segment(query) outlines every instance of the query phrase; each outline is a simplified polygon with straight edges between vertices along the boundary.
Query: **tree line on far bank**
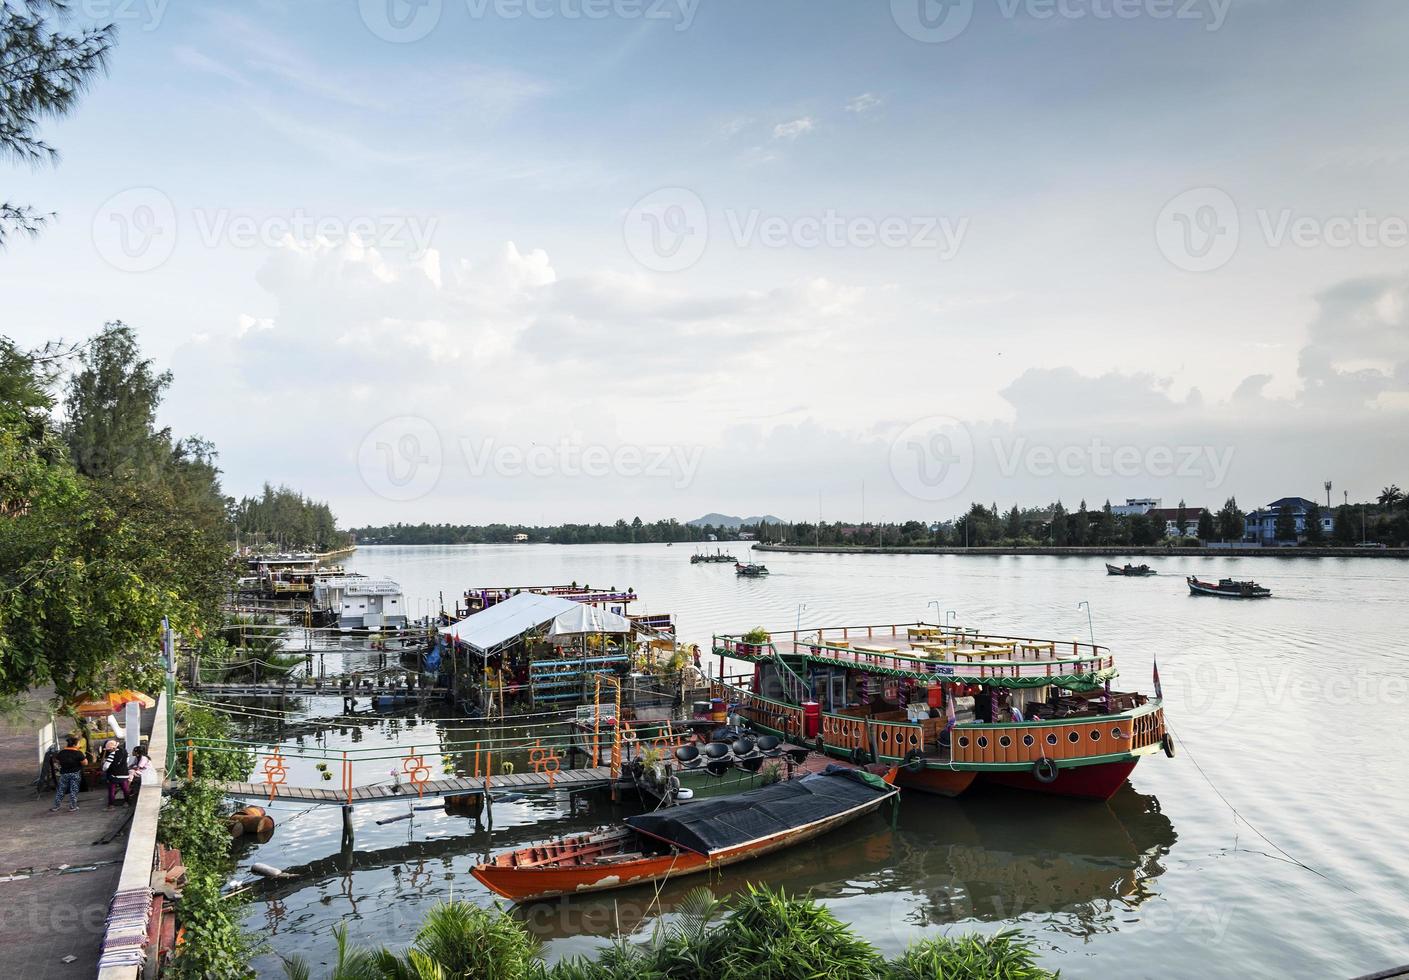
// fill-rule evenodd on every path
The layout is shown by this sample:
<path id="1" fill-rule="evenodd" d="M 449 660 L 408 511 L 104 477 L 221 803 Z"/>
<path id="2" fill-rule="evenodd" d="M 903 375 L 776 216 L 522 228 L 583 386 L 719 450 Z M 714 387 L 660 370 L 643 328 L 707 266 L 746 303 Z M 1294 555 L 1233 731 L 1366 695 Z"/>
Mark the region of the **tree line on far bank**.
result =
<path id="1" fill-rule="evenodd" d="M 790 522 L 747 524 L 737 527 L 683 524 L 674 519 L 645 522 L 639 517 L 607 524 L 522 525 L 498 523 L 484 525 L 428 524 L 396 524 L 355 528 L 352 533 L 360 544 L 478 544 L 511 543 L 524 534 L 530 542 L 564 544 L 611 543 L 683 543 L 707 546 L 741 540 L 835 547 L 1080 547 L 1192 545 L 1243 540 L 1246 515 L 1232 496 L 1216 511 L 1187 506 L 1181 501 L 1169 519 L 1194 533 L 1170 536 L 1164 516 L 1116 513 L 1109 501 L 1093 510 L 1083 501 L 1072 511 L 1059 502 L 1038 509 L 975 504 L 957 519 L 934 522 Z M 1341 505 L 1333 509 L 1333 530 L 1327 534 L 1322 527 L 1323 508 L 1313 502 L 1304 518 L 1305 530 L 1298 533 L 1295 515 L 1288 510 L 1277 513 L 1274 534 L 1277 541 L 1312 546 L 1353 546 L 1364 541 L 1409 547 L 1409 499 L 1393 484 L 1374 503 Z"/>

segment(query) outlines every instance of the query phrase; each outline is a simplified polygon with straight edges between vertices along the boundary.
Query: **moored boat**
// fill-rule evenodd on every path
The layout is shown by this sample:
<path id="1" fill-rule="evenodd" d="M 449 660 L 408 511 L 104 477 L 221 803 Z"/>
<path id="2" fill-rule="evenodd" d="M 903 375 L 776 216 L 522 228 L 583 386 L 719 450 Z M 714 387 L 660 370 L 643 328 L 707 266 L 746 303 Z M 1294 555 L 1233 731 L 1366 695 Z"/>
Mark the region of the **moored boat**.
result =
<path id="1" fill-rule="evenodd" d="M 1108 575 L 1116 576 L 1139 577 L 1154 575 L 1158 573 L 1146 564 L 1136 566 L 1127 563 L 1123 566 L 1117 566 L 1106 563 Z"/>
<path id="2" fill-rule="evenodd" d="M 808 841 L 866 815 L 897 796 L 898 791 L 886 781 L 869 773 L 840 768 L 798 780 L 778 783 L 726 797 L 681 805 L 626 818 L 621 827 L 565 838 L 500 855 L 471 869 L 474 876 L 498 895 L 520 902 L 627 887 L 731 865 Z"/>
<path id="3" fill-rule="evenodd" d="M 717 549 L 714 554 L 706 553 L 696 553 L 691 555 L 690 560 L 691 564 L 710 563 L 737 563 L 737 559 L 731 554 L 725 553 L 721 550 Z"/>
<path id="4" fill-rule="evenodd" d="M 1187 582 L 1192 595 L 1210 595 L 1229 598 L 1266 598 L 1272 595 L 1272 591 L 1253 581 L 1240 581 L 1229 578 L 1220 579 L 1217 583 L 1203 581 L 1194 576 L 1188 576 Z"/>
<path id="5" fill-rule="evenodd" d="M 715 636 L 714 651 L 722 659 L 713 694 L 729 702 L 731 711 L 759 729 L 857 763 L 898 765 L 897 785 L 954 797 L 981 781 L 1052 794 L 1105 800 L 1117 791 L 1142 757 L 1162 751 L 1173 756 L 1173 741 L 1166 732 L 1157 679 L 1155 697 L 1111 689 L 1117 673 L 1109 649 L 1097 645 L 1006 636 L 921 623 L 772 633 L 766 644 L 731 636 Z M 753 664 L 752 675 L 726 676 L 726 657 Z"/>

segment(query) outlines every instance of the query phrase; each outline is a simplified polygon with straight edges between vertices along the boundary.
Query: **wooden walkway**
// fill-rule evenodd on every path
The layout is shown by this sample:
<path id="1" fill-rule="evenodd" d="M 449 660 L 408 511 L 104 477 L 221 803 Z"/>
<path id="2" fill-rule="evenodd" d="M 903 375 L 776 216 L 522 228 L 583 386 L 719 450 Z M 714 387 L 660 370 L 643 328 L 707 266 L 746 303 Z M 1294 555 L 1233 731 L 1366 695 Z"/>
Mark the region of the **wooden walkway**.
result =
<path id="1" fill-rule="evenodd" d="M 401 785 L 383 784 L 354 787 L 349 791 L 331 787 L 278 786 L 275 798 L 298 803 L 340 805 L 395 801 L 419 798 L 485 794 L 485 777 L 460 777 L 431 780 L 421 784 L 419 792 L 414 784 L 403 781 Z M 576 791 L 611 788 L 612 780 L 609 767 L 557 771 L 550 784 L 548 773 L 533 772 L 493 776 L 489 781 L 488 792 L 537 792 L 561 790 Z M 218 785 L 229 796 L 253 800 L 270 800 L 270 786 L 266 783 L 225 782 Z M 169 789 L 179 786 L 183 780 L 169 780 L 165 786 Z M 629 780 L 622 780 L 624 785 L 630 785 Z"/>
<path id="2" fill-rule="evenodd" d="M 273 684 L 202 684 L 192 692 L 201 697 L 293 698 L 314 696 L 353 697 L 404 697 L 416 699 L 445 697 L 448 689 L 440 687 L 357 686 L 350 684 L 343 686 L 337 683 L 326 683 L 321 685 Z"/>

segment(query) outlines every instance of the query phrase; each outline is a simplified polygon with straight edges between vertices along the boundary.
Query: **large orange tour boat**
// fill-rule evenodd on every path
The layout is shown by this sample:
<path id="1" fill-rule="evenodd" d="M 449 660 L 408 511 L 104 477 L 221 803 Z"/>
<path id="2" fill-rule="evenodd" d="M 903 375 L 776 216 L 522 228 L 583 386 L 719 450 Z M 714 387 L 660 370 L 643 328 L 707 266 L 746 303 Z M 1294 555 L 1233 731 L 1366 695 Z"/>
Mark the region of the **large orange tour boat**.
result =
<path id="1" fill-rule="evenodd" d="M 1116 691 L 1109 686 L 1117 673 L 1109 649 L 1097 645 L 1001 635 L 923 623 L 774 632 L 762 643 L 757 634 L 714 636 L 713 650 L 721 659 L 713 694 L 754 727 L 858 763 L 875 761 L 899 766 L 898 786 L 956 797 L 980 780 L 1057 795 L 1106 800 L 1123 784 L 1141 757 L 1162 751 L 1173 757 L 1174 743 L 1166 731 L 1156 672 L 1156 697 Z M 727 659 L 753 664 L 752 674 L 728 675 Z"/>

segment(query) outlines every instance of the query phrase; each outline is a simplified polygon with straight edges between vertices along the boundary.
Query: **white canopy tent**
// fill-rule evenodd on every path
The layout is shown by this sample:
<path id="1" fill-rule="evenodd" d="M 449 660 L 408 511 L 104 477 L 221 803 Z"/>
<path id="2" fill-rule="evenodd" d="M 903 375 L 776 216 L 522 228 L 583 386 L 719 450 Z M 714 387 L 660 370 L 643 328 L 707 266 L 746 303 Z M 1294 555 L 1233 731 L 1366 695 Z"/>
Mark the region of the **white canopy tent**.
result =
<path id="1" fill-rule="evenodd" d="M 521 592 L 505 600 L 438 631 L 485 657 L 528 631 L 551 624 L 549 635 L 554 637 L 590 633 L 626 634 L 632 632 L 632 624 L 626 618 L 596 607 L 560 597 Z"/>

